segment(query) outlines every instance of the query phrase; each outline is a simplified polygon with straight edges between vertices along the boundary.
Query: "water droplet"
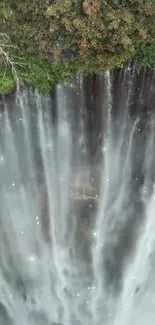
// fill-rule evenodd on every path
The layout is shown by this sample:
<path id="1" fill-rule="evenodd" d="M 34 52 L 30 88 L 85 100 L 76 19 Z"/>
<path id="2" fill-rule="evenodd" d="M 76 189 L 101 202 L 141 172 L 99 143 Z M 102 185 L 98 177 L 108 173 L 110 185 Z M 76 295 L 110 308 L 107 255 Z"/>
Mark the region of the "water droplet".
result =
<path id="1" fill-rule="evenodd" d="M 23 232 L 22 230 L 21 234 L 25 233 Z"/>
<path id="2" fill-rule="evenodd" d="M 40 218 L 37 216 L 36 219 L 37 220 Z"/>
<path id="3" fill-rule="evenodd" d="M 15 186 L 15 183 L 12 183 L 12 186 Z"/>
<path id="4" fill-rule="evenodd" d="M 39 225 L 39 222 L 37 222 L 37 225 Z"/>
<path id="5" fill-rule="evenodd" d="M 92 205 L 89 206 L 92 207 Z"/>
<path id="6" fill-rule="evenodd" d="M 90 290 L 90 287 L 88 287 L 88 290 Z"/>
<path id="7" fill-rule="evenodd" d="M 95 237 L 97 235 L 95 231 L 93 234 Z"/>
<path id="8" fill-rule="evenodd" d="M 89 301 L 87 301 L 87 304 L 89 304 Z"/>
<path id="9" fill-rule="evenodd" d="M 10 298 L 12 298 L 12 295 L 10 295 Z"/>
<path id="10" fill-rule="evenodd" d="M 1 161 L 4 161 L 4 157 L 1 157 Z"/>
<path id="11" fill-rule="evenodd" d="M 77 294 L 78 298 L 80 295 L 78 292 Z"/>

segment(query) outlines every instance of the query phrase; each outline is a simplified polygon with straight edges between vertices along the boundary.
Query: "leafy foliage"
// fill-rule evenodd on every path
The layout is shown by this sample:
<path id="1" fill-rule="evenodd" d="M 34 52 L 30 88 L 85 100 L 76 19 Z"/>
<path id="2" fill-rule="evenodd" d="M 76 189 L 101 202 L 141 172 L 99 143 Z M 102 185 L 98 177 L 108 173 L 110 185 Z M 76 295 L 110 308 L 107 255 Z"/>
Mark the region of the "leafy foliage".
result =
<path id="1" fill-rule="evenodd" d="M 15 89 L 15 84 L 13 76 L 10 74 L 11 75 L 6 75 L 4 76 L 0 74 L 0 94 L 5 95 L 11 92 Z"/>
<path id="2" fill-rule="evenodd" d="M 136 60 L 138 65 L 141 67 L 153 69 L 155 68 L 155 42 L 150 43 L 152 44 L 141 44 L 137 49 L 135 56 L 135 60 Z"/>
<path id="3" fill-rule="evenodd" d="M 51 69 L 48 65 L 42 65 L 41 63 L 37 62 L 29 61 L 29 63 L 27 59 L 27 64 L 25 72 L 23 75 L 23 80 L 27 82 L 32 88 L 36 88 L 39 92 L 43 94 L 48 93 L 50 92 L 54 84 L 54 75 Z"/>
<path id="4" fill-rule="evenodd" d="M 95 57 L 98 63 L 98 67 L 102 70 L 111 62 L 116 61 L 116 56 L 121 57 L 125 57 L 127 52 L 133 54 L 138 44 L 145 41 L 146 39 L 151 41 L 155 34 L 154 25 L 155 12 L 153 11 L 154 0 L 147 1 L 123 1 L 117 0 L 113 1 L 97 0 L 92 1 L 90 0 L 78 1 L 64 0 L 52 1 L 52 2 L 47 11 L 47 17 L 51 18 L 50 29 L 52 38 L 55 42 L 55 48 L 53 45 L 53 52 L 57 58 L 63 59 L 65 51 L 71 48 L 74 49 L 74 55 L 80 58 L 81 65 L 87 61 L 93 62 Z"/>
<path id="5" fill-rule="evenodd" d="M 108 67 L 121 67 L 127 63 L 129 59 L 134 59 L 145 67 L 154 68 L 155 47 L 154 43 L 155 33 L 155 0 L 66 0 L 17 0 L 1 0 L 0 9 L 0 27 L 1 33 L 7 34 L 14 48 L 11 49 L 12 55 L 17 55 L 15 48 L 18 49 L 19 56 L 24 58 L 25 67 L 20 64 L 16 66 L 22 80 L 26 81 L 33 87 L 37 87 L 40 92 L 49 92 L 53 84 L 59 81 L 66 81 L 73 76 L 81 73 L 85 75 L 102 72 Z"/>

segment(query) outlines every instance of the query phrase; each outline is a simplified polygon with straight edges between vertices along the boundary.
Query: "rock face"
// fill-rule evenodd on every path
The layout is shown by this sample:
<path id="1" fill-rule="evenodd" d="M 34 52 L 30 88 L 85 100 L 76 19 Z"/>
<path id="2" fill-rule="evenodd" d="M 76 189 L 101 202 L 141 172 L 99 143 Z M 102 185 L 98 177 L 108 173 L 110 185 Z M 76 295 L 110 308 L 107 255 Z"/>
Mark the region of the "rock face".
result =
<path id="1" fill-rule="evenodd" d="M 22 323 L 20 307 L 22 304 L 26 325 L 28 320 L 34 325 L 59 325 L 68 323 L 72 324 L 101 324 L 110 325 L 117 324 L 126 325 L 126 318 L 119 322 L 115 322 L 115 314 L 129 304 L 133 315 L 134 297 L 138 300 L 147 289 L 154 293 L 153 283 L 154 269 L 154 232 L 155 226 L 154 209 L 155 155 L 154 101 L 155 93 L 151 89 L 153 81 L 146 79 L 144 87 L 133 69 L 120 72 L 107 72 L 105 76 L 98 77 L 98 85 L 93 78 L 90 89 L 87 89 L 88 84 L 82 80 L 66 86 L 59 85 L 56 90 L 55 99 L 40 96 L 26 89 L 21 90 L 20 96 L 3 99 L 3 108 L 0 115 L 0 250 L 0 274 L 5 285 L 6 314 L 15 319 L 14 324 Z M 5 325 L 5 310 L 2 310 L 2 320 Z M 146 300 L 150 303 L 152 297 L 150 291 Z M 153 73 L 150 71 L 150 80 L 154 80 Z M 145 86 L 149 94 L 146 99 Z M 121 301 L 123 308 L 118 305 Z M 142 307 L 139 314 L 143 313 Z M 154 321 L 148 324 L 154 325 Z"/>

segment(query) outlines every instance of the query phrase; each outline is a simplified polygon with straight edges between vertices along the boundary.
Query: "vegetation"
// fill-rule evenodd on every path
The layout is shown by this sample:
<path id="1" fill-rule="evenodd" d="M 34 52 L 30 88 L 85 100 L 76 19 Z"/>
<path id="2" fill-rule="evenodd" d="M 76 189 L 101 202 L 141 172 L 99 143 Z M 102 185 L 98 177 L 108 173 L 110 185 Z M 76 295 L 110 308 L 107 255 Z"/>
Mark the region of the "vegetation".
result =
<path id="1" fill-rule="evenodd" d="M 50 91 L 54 84 L 60 81 L 66 81 L 75 75 L 80 74 L 86 75 L 96 73 L 101 73 L 107 68 L 122 67 L 130 60 L 135 60 L 137 64 L 146 67 L 153 69 L 155 65 L 155 0 L 17 0 L 1 0 L 0 11 L 0 93 L 6 93 L 14 88 L 14 82 L 26 82 L 43 93 Z"/>

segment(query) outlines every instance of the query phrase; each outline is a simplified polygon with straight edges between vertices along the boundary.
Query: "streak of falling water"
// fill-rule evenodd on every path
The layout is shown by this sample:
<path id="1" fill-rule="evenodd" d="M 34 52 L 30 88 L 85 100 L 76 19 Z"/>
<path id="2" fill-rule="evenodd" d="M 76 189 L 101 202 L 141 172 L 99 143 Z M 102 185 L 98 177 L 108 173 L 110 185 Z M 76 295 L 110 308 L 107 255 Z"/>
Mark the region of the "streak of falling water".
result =
<path id="1" fill-rule="evenodd" d="M 42 110 L 42 99 L 37 95 L 38 121 L 40 141 L 40 146 L 42 154 L 45 177 L 45 182 L 47 189 L 46 189 L 48 198 L 50 233 L 50 237 L 52 240 L 52 252 L 53 266 L 55 270 L 55 274 L 53 276 L 54 285 L 52 285 L 52 288 L 56 293 L 63 307 L 62 311 L 65 323 L 69 324 L 69 320 L 68 317 L 70 317 L 69 308 L 67 301 L 65 298 L 65 289 L 67 286 L 66 274 L 68 270 L 69 264 L 68 253 L 69 255 L 69 247 L 67 247 L 68 226 L 68 208 L 69 190 L 68 186 L 69 182 L 70 162 L 70 150 L 71 140 L 67 115 L 66 105 L 67 105 L 65 96 L 62 88 L 59 85 L 57 89 L 58 95 L 58 126 L 57 135 L 54 135 L 54 131 L 51 125 L 49 111 L 49 106 L 46 101 L 44 107 L 44 113 Z M 57 136 L 56 143 L 52 140 Z M 43 118 L 43 114 L 45 114 L 46 118 Z M 58 307 L 57 314 L 60 312 Z"/>
<path id="2" fill-rule="evenodd" d="M 109 154 L 111 150 L 111 103 L 112 105 L 111 86 L 110 73 L 108 70 L 105 74 L 105 79 L 106 89 L 105 93 L 106 99 L 107 124 L 105 128 L 104 141 L 104 172 L 102 175 L 100 196 L 105 198 L 104 200 L 100 200 L 97 214 L 96 223 L 94 234 L 96 238 L 94 238 L 94 243 L 92 248 L 93 264 L 94 281 L 96 290 L 95 295 L 92 292 L 92 299 L 91 303 L 92 309 L 92 315 L 94 323 L 99 323 L 104 320 L 105 308 L 105 286 L 102 267 L 102 253 L 104 242 L 105 236 L 103 228 L 105 223 L 106 201 L 108 194 L 110 176 L 111 166 L 111 162 L 109 159 Z M 101 311 L 104 310 L 104 312 Z"/>
<path id="3" fill-rule="evenodd" d="M 80 132 L 79 144 L 82 144 L 82 156 L 80 159 L 80 165 L 83 169 L 84 175 L 84 180 L 83 182 L 85 187 L 85 183 L 87 183 L 89 178 L 89 171 L 87 167 L 87 152 L 86 135 L 85 124 L 84 119 L 86 115 L 85 104 L 84 100 L 83 83 L 83 79 L 81 79 L 80 82 L 80 100 L 81 98 L 80 107 L 80 114 L 79 119 L 80 117 L 79 126 L 79 134 Z"/>
<path id="4" fill-rule="evenodd" d="M 83 78 L 80 78 L 79 82 L 78 99 L 79 106 L 78 115 L 78 119 L 76 122 L 76 128 L 78 125 L 78 132 L 77 145 L 74 159 L 74 163 L 77 167 L 78 171 L 80 168 L 81 173 L 81 177 L 79 177 L 79 173 L 77 171 L 77 178 L 75 174 L 74 176 L 74 180 L 75 179 L 74 183 L 77 188 L 81 186 L 81 183 L 83 183 L 83 189 L 85 192 L 85 185 L 87 185 L 87 181 L 89 178 L 89 171 L 87 161 L 87 146 L 86 139 L 85 120 L 86 113 L 85 106 L 85 101 L 83 87 L 84 87 Z"/>
<path id="5" fill-rule="evenodd" d="M 144 306 L 149 306 L 149 309 L 144 316 L 144 319 L 140 314 L 141 324 L 146 324 L 146 318 L 149 322 L 149 324 L 153 324 L 152 318 L 152 314 L 154 307 L 154 293 L 151 287 L 155 280 L 152 276 L 152 267 L 154 267 L 151 259 L 155 252 L 154 248 L 155 242 L 155 220 L 153 211 L 155 206 L 155 184 L 152 190 L 151 197 L 147 195 L 147 189 L 150 184 L 149 177 L 150 172 L 152 169 L 152 156 L 150 154 L 153 150 L 155 143 L 154 118 L 152 116 L 152 121 L 150 127 L 151 132 L 148 141 L 146 150 L 145 163 L 145 178 L 141 193 L 142 199 L 144 203 L 145 217 L 143 229 L 141 235 L 137 244 L 135 248 L 134 257 L 126 270 L 125 268 L 124 277 L 124 284 L 122 294 L 118 306 L 118 310 L 114 324 L 123 324 L 121 323 L 130 324 L 136 321 L 136 317 L 142 312 L 139 309 L 140 303 L 139 305 L 140 300 Z M 136 305 L 136 314 L 133 314 L 132 310 Z"/>
<path id="6" fill-rule="evenodd" d="M 111 75 L 110 70 L 107 70 L 105 73 L 105 77 L 106 93 L 106 104 L 107 108 L 106 106 L 107 112 L 107 135 L 109 136 L 111 132 L 111 115 L 112 101 L 112 97 L 111 90 L 112 86 L 111 79 Z"/>
<path id="7" fill-rule="evenodd" d="M 65 290 L 70 285 L 69 281 L 70 277 L 68 279 L 68 272 L 70 275 L 71 269 L 69 255 L 71 247 L 69 245 L 70 230 L 69 227 L 71 226 L 68 208 L 69 208 L 69 183 L 70 179 L 71 159 L 71 146 L 72 144 L 70 120 L 68 115 L 67 104 L 68 104 L 67 99 L 65 95 L 65 90 L 60 84 L 57 88 L 57 96 L 58 100 L 57 104 L 58 110 L 58 126 L 56 147 L 57 167 L 56 171 L 58 179 L 57 181 L 58 185 L 58 194 L 57 198 L 59 206 L 57 213 L 57 215 L 53 216 L 56 222 L 56 233 L 54 234 L 56 239 L 54 250 L 54 262 L 56 267 L 57 273 L 57 293 L 61 301 L 64 308 L 63 311 L 63 319 L 66 324 L 70 324 L 70 311 L 69 300 L 66 299 L 66 294 Z"/>
<path id="8" fill-rule="evenodd" d="M 154 217 L 155 197 L 154 185 L 155 181 L 155 157 L 154 150 L 155 142 L 154 115 L 144 124 L 139 116 L 130 114 L 130 100 L 133 96 L 133 72 L 125 72 L 124 79 L 129 78 L 129 86 L 123 118 L 116 111 L 115 115 L 121 122 L 116 127 L 113 115 L 114 102 L 113 97 L 114 86 L 111 73 L 107 71 L 104 78 L 104 103 L 101 103 L 101 118 L 103 118 L 103 142 L 104 152 L 98 167 L 101 171 L 100 180 L 98 184 L 99 195 L 90 198 L 85 191 L 90 187 L 88 176 L 90 166 L 86 135 L 94 130 L 86 130 L 85 114 L 90 114 L 84 98 L 84 85 L 57 86 L 55 100 L 35 94 L 27 90 L 18 93 L 18 101 L 14 104 L 4 101 L 4 113 L 0 113 L 0 280 L 0 325 L 51 325 L 55 324 L 70 325 L 125 325 L 143 325 L 148 321 L 150 325 L 154 325 L 155 281 L 154 271 L 155 263 L 155 221 Z M 88 175 L 84 179 L 85 196 L 71 196 L 77 178 L 79 188 L 83 173 Z M 79 113 L 73 111 L 71 101 L 77 93 L 76 87 L 78 88 L 79 106 Z M 56 119 L 53 118 L 53 109 L 56 109 Z M 78 247 L 84 242 L 82 253 Z M 93 204 L 94 210 L 90 217 Z M 83 148 L 86 152 L 83 157 Z"/>

